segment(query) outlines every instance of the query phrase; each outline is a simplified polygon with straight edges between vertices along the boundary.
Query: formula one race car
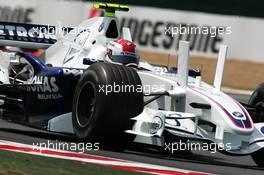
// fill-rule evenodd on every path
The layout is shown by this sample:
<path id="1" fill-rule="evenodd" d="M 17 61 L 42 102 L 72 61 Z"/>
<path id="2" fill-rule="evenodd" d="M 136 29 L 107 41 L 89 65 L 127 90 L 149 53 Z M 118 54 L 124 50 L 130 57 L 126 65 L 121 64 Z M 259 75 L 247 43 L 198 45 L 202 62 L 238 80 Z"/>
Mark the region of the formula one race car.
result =
<path id="1" fill-rule="evenodd" d="M 96 17 L 85 21 L 75 28 L 52 27 L 36 25 L 28 25 L 4 23 L 1 32 L 5 34 L 0 44 L 20 47 L 41 48 L 47 48 L 40 58 L 22 53 L 1 53 L 1 67 L 0 76 L 3 83 L 0 87 L 0 96 L 3 101 L 1 107 L 2 118 L 6 120 L 32 126 L 54 132 L 67 133 L 74 133 L 80 139 L 98 141 L 107 145 L 116 143 L 126 145 L 132 141 L 172 149 L 176 142 L 183 140 L 190 142 L 213 143 L 224 153 L 232 155 L 247 155 L 251 154 L 258 165 L 264 166 L 264 123 L 253 123 L 248 111 L 239 103 L 220 90 L 227 50 L 226 46 L 221 45 L 216 72 L 214 86 L 210 86 L 201 80 L 200 73 L 189 70 L 188 65 L 190 44 L 185 41 L 180 41 L 178 55 L 178 67 L 171 70 L 160 66 L 155 66 L 139 60 L 132 48 L 135 48 L 131 39 L 129 29 L 123 27 L 123 39 L 120 34 L 114 12 L 118 10 L 127 11 L 129 7 L 111 4 L 96 4 L 95 8 L 103 8 L 105 12 L 105 17 Z M 56 30 L 56 38 L 48 33 L 49 29 Z M 45 32 L 37 29 L 41 27 Z"/>

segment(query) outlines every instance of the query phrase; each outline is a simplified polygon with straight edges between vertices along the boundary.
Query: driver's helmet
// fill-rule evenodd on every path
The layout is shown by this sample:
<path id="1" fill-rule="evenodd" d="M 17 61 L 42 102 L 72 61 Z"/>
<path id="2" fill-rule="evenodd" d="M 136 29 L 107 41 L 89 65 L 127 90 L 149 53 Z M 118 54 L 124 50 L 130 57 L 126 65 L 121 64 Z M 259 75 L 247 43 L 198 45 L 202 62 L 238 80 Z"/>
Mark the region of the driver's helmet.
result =
<path id="1" fill-rule="evenodd" d="M 114 63 L 120 64 L 128 66 L 135 66 L 137 67 L 139 63 L 139 57 L 136 51 L 136 47 L 135 43 L 132 42 L 124 39 L 122 39 L 118 40 L 110 41 L 107 46 L 106 61 L 108 61 Z"/>

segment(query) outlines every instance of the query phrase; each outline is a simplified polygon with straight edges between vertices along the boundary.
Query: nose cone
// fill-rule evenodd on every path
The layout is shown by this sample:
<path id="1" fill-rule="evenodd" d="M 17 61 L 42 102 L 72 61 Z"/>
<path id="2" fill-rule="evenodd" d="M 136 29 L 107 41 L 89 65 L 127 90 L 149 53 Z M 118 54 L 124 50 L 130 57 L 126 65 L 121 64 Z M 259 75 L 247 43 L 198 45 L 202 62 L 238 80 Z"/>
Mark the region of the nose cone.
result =
<path id="1" fill-rule="evenodd" d="M 231 127 L 233 132 L 241 134 L 251 134 L 253 131 L 253 122 L 249 114 L 243 106 L 238 102 L 232 99 L 232 100 L 227 103 L 229 104 L 222 104 L 225 112 L 225 115 L 229 118 L 226 118 L 232 122 L 232 123 Z"/>
<path id="2" fill-rule="evenodd" d="M 213 90 L 212 88 L 212 92 L 210 89 L 204 90 L 195 88 L 191 88 L 194 93 L 198 95 L 198 97 L 202 98 L 204 104 L 205 103 L 210 104 L 211 106 L 210 116 L 203 117 L 207 121 L 209 117 L 210 122 L 211 122 L 218 126 L 222 126 L 225 130 L 227 132 L 229 132 L 239 134 L 247 135 L 252 133 L 254 129 L 252 120 L 249 114 L 246 110 L 240 103 L 233 99 L 229 96 L 222 92 L 217 93 L 219 94 L 214 94 Z"/>

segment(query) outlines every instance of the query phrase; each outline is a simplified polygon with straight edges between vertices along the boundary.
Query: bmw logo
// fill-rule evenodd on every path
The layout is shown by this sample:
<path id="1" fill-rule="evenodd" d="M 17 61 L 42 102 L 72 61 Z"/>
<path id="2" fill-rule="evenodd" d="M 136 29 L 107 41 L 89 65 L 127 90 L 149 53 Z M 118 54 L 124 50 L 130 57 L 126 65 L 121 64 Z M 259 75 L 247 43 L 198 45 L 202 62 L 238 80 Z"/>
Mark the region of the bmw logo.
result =
<path id="1" fill-rule="evenodd" d="M 244 116 L 241 112 L 233 112 L 232 114 L 236 117 L 241 118 L 245 117 Z"/>

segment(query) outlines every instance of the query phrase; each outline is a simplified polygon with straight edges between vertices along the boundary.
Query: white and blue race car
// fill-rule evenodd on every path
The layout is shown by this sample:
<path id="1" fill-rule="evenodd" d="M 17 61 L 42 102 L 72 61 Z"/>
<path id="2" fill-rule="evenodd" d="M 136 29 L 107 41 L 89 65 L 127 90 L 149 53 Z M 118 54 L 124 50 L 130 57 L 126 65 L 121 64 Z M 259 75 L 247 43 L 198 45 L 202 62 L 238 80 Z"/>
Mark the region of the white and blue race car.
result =
<path id="1" fill-rule="evenodd" d="M 129 67 L 105 61 L 105 49 L 110 42 L 116 39 L 122 38 L 118 29 L 118 22 L 115 16 L 115 10 L 129 10 L 126 6 L 110 4 L 96 4 L 95 7 L 105 9 L 105 17 L 96 17 L 85 21 L 75 28 L 51 27 L 50 29 L 56 29 L 56 38 L 36 28 L 42 27 L 49 32 L 48 26 L 28 25 L 5 23 L 0 24 L 0 32 L 3 36 L 0 41 L 0 45 L 9 46 L 37 48 L 47 48 L 43 55 L 39 58 L 23 53 L 11 53 L 1 52 L 1 59 L 0 63 L 1 69 L 0 75 L 2 84 L 0 88 L 0 96 L 2 100 L 1 111 L 3 119 L 55 132 L 76 134 L 77 139 L 99 141 L 107 145 L 126 145 L 133 142 L 148 144 L 167 148 L 182 139 L 189 142 L 213 143 L 224 153 L 231 155 L 247 155 L 251 154 L 258 165 L 264 166 L 264 123 L 253 123 L 249 112 L 238 102 L 220 90 L 227 50 L 227 46 L 221 46 L 219 55 L 214 84 L 213 86 L 209 85 L 201 80 L 200 74 L 189 70 L 188 66 L 189 54 L 189 43 L 185 41 L 180 42 L 178 54 L 178 69 L 171 70 L 161 67 L 153 66 L 141 60 L 137 66 Z M 131 41 L 129 29 L 123 28 L 123 39 Z M 129 87 L 129 90 L 119 90 L 107 87 Z"/>

